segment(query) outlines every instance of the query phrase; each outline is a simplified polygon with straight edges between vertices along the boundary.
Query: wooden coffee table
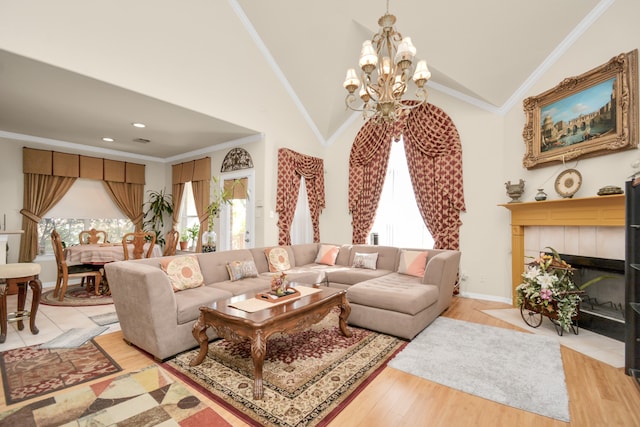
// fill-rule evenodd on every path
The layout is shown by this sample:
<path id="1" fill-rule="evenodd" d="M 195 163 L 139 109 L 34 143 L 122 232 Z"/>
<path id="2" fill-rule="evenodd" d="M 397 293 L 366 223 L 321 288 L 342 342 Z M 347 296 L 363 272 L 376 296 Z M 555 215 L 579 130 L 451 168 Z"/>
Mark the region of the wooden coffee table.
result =
<path id="1" fill-rule="evenodd" d="M 220 337 L 235 342 L 239 342 L 249 339 L 251 343 L 251 351 L 254 367 L 254 382 L 253 395 L 254 399 L 263 399 L 263 364 L 266 352 L 267 340 L 272 334 L 279 332 L 293 333 L 304 329 L 322 320 L 330 311 L 334 307 L 340 307 L 339 324 L 342 334 L 347 337 L 351 337 L 352 333 L 347 327 L 347 322 L 351 309 L 347 300 L 345 290 L 322 287 L 320 291 L 315 293 L 292 300 L 252 313 L 244 311 L 228 306 L 242 300 L 254 298 L 255 294 L 246 294 L 227 299 L 217 301 L 209 306 L 200 307 L 200 317 L 194 325 L 192 331 L 194 337 L 200 346 L 199 354 L 191 360 L 190 365 L 195 366 L 201 363 L 206 357 L 208 350 L 208 337 L 205 330 L 211 326 Z"/>

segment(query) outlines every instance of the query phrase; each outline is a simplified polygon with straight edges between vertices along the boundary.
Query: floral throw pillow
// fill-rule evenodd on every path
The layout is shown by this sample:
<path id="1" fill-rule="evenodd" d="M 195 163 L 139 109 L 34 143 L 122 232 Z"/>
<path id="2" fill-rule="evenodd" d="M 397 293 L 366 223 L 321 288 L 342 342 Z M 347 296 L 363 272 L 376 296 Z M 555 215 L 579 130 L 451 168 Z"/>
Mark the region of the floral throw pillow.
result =
<path id="1" fill-rule="evenodd" d="M 314 262 L 318 264 L 323 264 L 331 266 L 335 265 L 335 263 L 339 250 L 339 246 L 329 245 L 321 245 L 318 252 L 317 256 Z"/>
<path id="2" fill-rule="evenodd" d="M 428 256 L 428 252 L 424 251 L 419 251 L 401 250 L 400 255 L 400 260 L 398 268 L 398 273 L 410 275 L 423 278 L 425 270 Z"/>
<path id="3" fill-rule="evenodd" d="M 279 247 L 275 247 L 264 250 L 268 261 L 269 267 L 270 272 L 276 272 L 288 270 L 291 268 L 288 253 L 285 248 Z"/>
<path id="4" fill-rule="evenodd" d="M 378 253 L 358 253 L 356 252 L 354 256 L 352 267 L 357 268 L 362 268 L 375 270 L 376 268 Z"/>
<path id="5" fill-rule="evenodd" d="M 202 275 L 198 261 L 196 256 L 181 256 L 173 258 L 160 260 L 160 264 L 161 268 L 168 276 L 174 292 L 182 291 L 187 289 L 199 287 L 204 285 L 204 279 Z"/>
<path id="6" fill-rule="evenodd" d="M 258 272 L 254 261 L 232 261 L 226 265 L 231 281 L 236 281 L 245 278 L 256 277 L 258 276 Z"/>

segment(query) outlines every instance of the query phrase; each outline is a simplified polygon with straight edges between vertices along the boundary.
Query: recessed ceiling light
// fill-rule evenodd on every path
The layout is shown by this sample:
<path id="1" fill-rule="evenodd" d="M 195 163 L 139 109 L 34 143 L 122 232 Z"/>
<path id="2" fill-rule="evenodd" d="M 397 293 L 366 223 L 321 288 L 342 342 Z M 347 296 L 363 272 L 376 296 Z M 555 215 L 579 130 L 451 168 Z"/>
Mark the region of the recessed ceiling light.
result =
<path id="1" fill-rule="evenodd" d="M 133 122 L 135 123 L 132 123 L 133 126 L 139 128 L 145 128 L 146 126 L 145 124 L 141 123 Z"/>
<path id="2" fill-rule="evenodd" d="M 104 137 L 101 139 L 105 142 L 114 142 L 115 140 L 114 138 L 108 137 Z"/>

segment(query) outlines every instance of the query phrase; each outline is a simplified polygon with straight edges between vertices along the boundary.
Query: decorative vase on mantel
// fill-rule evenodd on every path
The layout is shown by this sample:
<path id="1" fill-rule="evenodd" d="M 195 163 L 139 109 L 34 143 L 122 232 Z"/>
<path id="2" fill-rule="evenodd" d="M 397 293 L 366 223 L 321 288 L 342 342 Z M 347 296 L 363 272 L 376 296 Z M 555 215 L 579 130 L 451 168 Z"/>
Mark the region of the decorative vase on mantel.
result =
<path id="1" fill-rule="evenodd" d="M 547 199 L 547 195 L 542 188 L 540 188 L 535 196 L 535 200 L 538 201 L 543 201 Z"/>

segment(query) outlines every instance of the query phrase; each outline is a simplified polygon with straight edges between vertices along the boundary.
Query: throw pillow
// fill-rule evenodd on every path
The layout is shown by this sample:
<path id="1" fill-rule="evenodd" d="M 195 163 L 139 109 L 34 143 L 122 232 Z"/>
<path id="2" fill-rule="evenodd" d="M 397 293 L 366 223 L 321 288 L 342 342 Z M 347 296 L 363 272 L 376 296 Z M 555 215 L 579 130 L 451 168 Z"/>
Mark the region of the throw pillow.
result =
<path id="1" fill-rule="evenodd" d="M 356 252 L 354 256 L 353 263 L 352 267 L 358 268 L 362 268 L 375 270 L 378 256 L 378 253 L 358 253 Z"/>
<path id="2" fill-rule="evenodd" d="M 288 253 L 285 248 L 279 247 L 265 249 L 265 253 L 269 264 L 269 268 L 270 272 L 276 272 L 288 270 L 291 268 L 290 262 L 288 257 Z"/>
<path id="3" fill-rule="evenodd" d="M 204 279 L 202 275 L 198 261 L 196 256 L 180 256 L 170 259 L 162 259 L 160 262 L 161 269 L 167 274 L 171 283 L 174 292 L 176 292 L 187 289 L 199 287 L 204 285 Z"/>
<path id="4" fill-rule="evenodd" d="M 398 269 L 398 273 L 410 275 L 418 277 L 423 277 L 425 272 L 426 264 L 428 256 L 428 252 L 424 251 L 419 251 L 401 250 L 400 255 L 400 259 Z"/>
<path id="5" fill-rule="evenodd" d="M 321 245 L 318 252 L 317 256 L 315 260 L 315 263 L 328 265 L 331 266 L 335 265 L 335 263 L 339 250 L 339 246 L 327 245 Z"/>
<path id="6" fill-rule="evenodd" d="M 231 281 L 236 281 L 245 278 L 258 277 L 258 272 L 254 261 L 232 261 L 226 265 Z"/>

